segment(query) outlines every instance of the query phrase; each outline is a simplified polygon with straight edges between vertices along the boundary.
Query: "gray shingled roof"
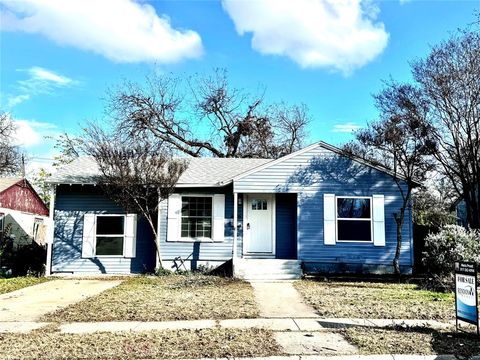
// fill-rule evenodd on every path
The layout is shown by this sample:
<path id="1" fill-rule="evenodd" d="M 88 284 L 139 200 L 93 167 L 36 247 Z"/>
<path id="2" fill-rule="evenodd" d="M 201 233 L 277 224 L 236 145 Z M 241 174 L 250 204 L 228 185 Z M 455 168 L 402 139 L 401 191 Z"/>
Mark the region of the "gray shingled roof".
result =
<path id="1" fill-rule="evenodd" d="M 188 164 L 187 169 L 180 178 L 178 184 L 184 186 L 189 185 L 196 186 L 201 185 L 206 186 L 210 185 L 213 186 L 230 182 L 235 177 L 245 172 L 271 161 L 271 159 L 250 159 L 228 158 L 187 158 Z M 95 183 L 99 173 L 98 167 L 94 159 L 90 157 L 81 157 L 62 167 L 49 178 L 48 182 L 56 184 L 90 184 Z"/>
<path id="2" fill-rule="evenodd" d="M 23 179 L 21 178 L 0 178 L 0 193 L 4 191 L 17 183 Z"/>

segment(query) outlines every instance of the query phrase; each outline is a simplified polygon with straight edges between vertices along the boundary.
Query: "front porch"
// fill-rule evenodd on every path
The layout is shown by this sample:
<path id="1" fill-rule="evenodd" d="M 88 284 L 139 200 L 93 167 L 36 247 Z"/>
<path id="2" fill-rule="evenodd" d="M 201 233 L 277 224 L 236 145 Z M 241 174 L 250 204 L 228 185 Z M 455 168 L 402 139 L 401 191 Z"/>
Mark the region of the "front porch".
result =
<path id="1" fill-rule="evenodd" d="M 246 280 L 285 280 L 298 279 L 302 277 L 303 273 L 300 260 L 270 259 L 244 259 L 238 258 L 233 262 L 234 276 Z"/>
<path id="2" fill-rule="evenodd" d="M 246 193 L 240 194 L 234 192 L 234 205 L 233 222 L 234 228 L 233 235 L 233 260 L 234 276 L 250 280 L 275 280 L 300 278 L 302 274 L 301 263 L 297 258 L 297 195 L 280 193 Z"/>

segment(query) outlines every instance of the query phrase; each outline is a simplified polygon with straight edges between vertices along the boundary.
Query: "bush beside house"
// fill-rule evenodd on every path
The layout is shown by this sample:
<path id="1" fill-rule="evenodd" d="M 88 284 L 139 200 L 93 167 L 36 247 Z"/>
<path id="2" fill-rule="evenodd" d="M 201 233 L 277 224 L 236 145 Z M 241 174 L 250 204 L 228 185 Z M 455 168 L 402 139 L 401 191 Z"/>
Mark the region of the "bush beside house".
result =
<path id="1" fill-rule="evenodd" d="M 429 288 L 446 291 L 452 290 L 453 284 L 453 271 L 455 261 L 468 261 L 480 264 L 480 232 L 477 230 L 469 230 L 457 225 L 446 225 L 437 233 L 430 233 L 425 240 L 425 246 L 423 256 L 423 264 L 427 273 L 426 284 Z"/>

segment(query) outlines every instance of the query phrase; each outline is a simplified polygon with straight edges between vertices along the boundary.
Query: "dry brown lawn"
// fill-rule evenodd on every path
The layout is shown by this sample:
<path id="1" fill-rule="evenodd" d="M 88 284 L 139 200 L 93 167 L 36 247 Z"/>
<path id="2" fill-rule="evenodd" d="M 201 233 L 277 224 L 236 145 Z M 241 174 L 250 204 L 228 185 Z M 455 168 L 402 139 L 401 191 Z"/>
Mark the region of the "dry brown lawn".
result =
<path id="1" fill-rule="evenodd" d="M 476 336 L 461 333 L 447 332 L 440 332 L 429 329 L 421 328 L 415 328 L 403 329 L 399 328 L 391 329 L 376 329 L 355 327 L 344 330 L 342 333 L 349 342 L 355 345 L 359 348 L 360 353 L 369 355 L 374 354 L 413 354 L 424 355 L 447 354 L 455 355 L 459 357 L 470 357 L 476 355 L 480 355 L 480 340 Z"/>
<path id="2" fill-rule="evenodd" d="M 2 359 L 47 359 L 51 360 L 60 359 L 121 359 L 188 358 L 252 357 L 277 355 L 281 352 L 270 331 L 254 329 L 245 330 L 217 329 L 198 330 L 131 332 L 102 333 L 84 334 L 63 334 L 53 330 L 39 330 L 24 334 L 0 334 L 0 353 Z"/>
<path id="3" fill-rule="evenodd" d="M 415 284 L 369 282 L 344 282 L 334 281 L 330 282 L 322 281 L 304 280 L 295 283 L 295 287 L 302 294 L 306 301 L 314 307 L 322 317 L 343 318 L 407 319 L 449 320 L 454 318 L 455 309 L 454 304 L 454 297 L 452 293 L 447 294 L 421 290 Z"/>
<path id="4" fill-rule="evenodd" d="M 249 318 L 258 317 L 258 312 L 250 284 L 243 281 L 213 276 L 193 275 L 185 276 L 139 277 L 126 279 L 123 283 L 96 296 L 84 300 L 78 303 L 44 316 L 43 321 L 65 322 L 102 321 L 156 321 L 179 320 Z"/>

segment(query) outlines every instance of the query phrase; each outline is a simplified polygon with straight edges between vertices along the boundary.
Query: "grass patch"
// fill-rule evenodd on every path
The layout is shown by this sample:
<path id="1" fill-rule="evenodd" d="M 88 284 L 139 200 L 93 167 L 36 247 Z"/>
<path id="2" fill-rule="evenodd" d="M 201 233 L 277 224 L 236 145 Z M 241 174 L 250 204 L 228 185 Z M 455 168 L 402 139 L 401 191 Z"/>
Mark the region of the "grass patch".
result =
<path id="1" fill-rule="evenodd" d="M 169 358 L 200 358 L 249 357 L 277 355 L 281 352 L 270 331 L 255 329 L 244 330 L 224 329 L 206 329 L 198 330 L 131 332 L 81 334 L 63 334 L 56 331 L 39 330 L 24 334 L 0 334 L 0 351 L 3 359 L 136 359 Z"/>
<path id="2" fill-rule="evenodd" d="M 0 294 L 11 292 L 19 289 L 49 281 L 51 279 L 44 277 L 39 277 L 28 276 L 24 277 L 4 278 L 0 278 Z"/>
<path id="3" fill-rule="evenodd" d="M 220 277 L 197 275 L 189 275 L 187 276 L 140 277 L 126 279 L 122 284 L 98 295 L 44 316 L 43 321 L 79 322 L 84 321 L 154 321 L 210 319 L 247 318 L 259 317 L 251 285 L 243 281 Z"/>
<path id="4" fill-rule="evenodd" d="M 435 331 L 423 328 L 408 328 L 376 329 L 355 327 L 343 330 L 342 333 L 349 342 L 357 346 L 362 354 L 413 354 L 424 355 L 449 354 L 464 357 L 470 357 L 476 355 L 480 355 L 480 340 L 475 336 L 468 334 Z"/>
<path id="5" fill-rule="evenodd" d="M 318 312 L 322 317 L 351 318 L 403 319 L 442 320 L 449 320 L 454 318 L 455 309 L 453 293 L 439 293 L 420 289 L 414 284 L 408 284 L 369 282 L 326 282 L 308 280 L 295 282 L 295 286 L 303 296 Z"/>

